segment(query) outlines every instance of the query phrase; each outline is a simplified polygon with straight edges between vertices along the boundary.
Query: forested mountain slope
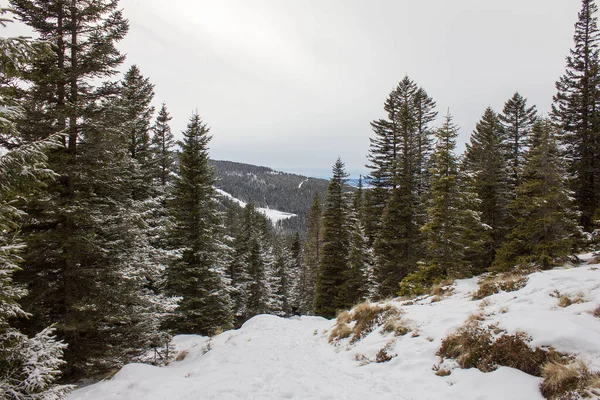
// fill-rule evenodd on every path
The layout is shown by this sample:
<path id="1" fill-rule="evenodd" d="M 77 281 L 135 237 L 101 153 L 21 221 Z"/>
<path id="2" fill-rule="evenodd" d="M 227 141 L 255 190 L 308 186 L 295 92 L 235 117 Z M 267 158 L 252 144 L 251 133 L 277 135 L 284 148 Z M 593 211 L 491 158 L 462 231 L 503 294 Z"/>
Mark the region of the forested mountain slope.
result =
<path id="1" fill-rule="evenodd" d="M 228 161 L 211 160 L 211 165 L 215 168 L 217 180 L 216 187 L 226 192 L 235 198 L 247 203 L 252 203 L 259 208 L 269 208 L 288 213 L 296 214 L 298 216 L 280 221 L 279 225 L 287 230 L 301 231 L 305 230 L 305 220 L 316 192 L 324 199 L 327 190 L 328 180 L 313 178 L 300 175 L 276 171 L 270 168 Z"/>

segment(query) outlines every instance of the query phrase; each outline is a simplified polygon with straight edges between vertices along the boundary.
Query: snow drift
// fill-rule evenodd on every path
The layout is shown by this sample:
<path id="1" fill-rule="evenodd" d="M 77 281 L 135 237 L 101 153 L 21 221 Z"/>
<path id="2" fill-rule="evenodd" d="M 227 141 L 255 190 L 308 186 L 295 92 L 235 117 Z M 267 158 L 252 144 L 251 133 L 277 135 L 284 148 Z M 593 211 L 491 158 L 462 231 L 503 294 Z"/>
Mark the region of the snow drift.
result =
<path id="1" fill-rule="evenodd" d="M 600 319 L 592 313 L 600 304 L 600 265 L 583 265 L 579 267 L 554 269 L 529 275 L 526 285 L 517 291 L 498 293 L 480 300 L 473 300 L 473 295 L 478 289 L 478 278 L 456 281 L 448 295 L 438 298 L 427 296 L 408 301 L 393 300 L 386 304 L 400 309 L 409 332 L 401 336 L 383 332 L 381 325 L 358 341 L 343 339 L 330 344 L 328 339 L 336 322 L 316 317 L 299 317 L 287 319 L 264 315 L 252 318 L 238 330 L 225 332 L 212 338 L 193 336 L 179 336 L 173 339 L 178 351 L 188 353 L 183 360 L 164 367 L 136 364 L 127 365 L 111 379 L 74 391 L 70 399 L 272 399 L 541 399 L 539 388 L 541 379 L 505 366 L 486 374 L 476 369 L 460 369 L 450 363 L 451 375 L 438 377 L 435 372 L 441 360 L 436 354 L 444 338 L 458 329 L 473 314 L 485 315 L 486 323 L 494 324 L 509 333 L 523 332 L 532 337 L 531 347 L 554 347 L 558 351 L 574 354 L 585 361 L 593 372 L 600 370 Z M 579 299 L 566 307 L 559 306 L 557 293 Z M 371 362 L 384 347 L 392 358 L 384 363 Z"/>

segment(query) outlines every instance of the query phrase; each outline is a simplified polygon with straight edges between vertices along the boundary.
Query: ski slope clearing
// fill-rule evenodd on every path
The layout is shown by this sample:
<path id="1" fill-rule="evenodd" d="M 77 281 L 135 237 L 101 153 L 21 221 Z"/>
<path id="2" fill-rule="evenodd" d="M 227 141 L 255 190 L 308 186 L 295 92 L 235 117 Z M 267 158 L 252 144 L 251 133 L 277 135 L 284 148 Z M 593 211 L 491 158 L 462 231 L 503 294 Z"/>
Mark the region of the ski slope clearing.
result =
<path id="1" fill-rule="evenodd" d="M 282 220 L 288 219 L 297 216 L 296 214 L 288 213 L 268 208 L 256 208 L 256 210 L 264 215 L 274 224 Z M 238 204 L 242 207 L 245 207 L 247 203 L 241 200 L 234 197 L 230 194 L 220 189 L 215 188 L 216 192 L 220 195 L 227 198 L 232 201 Z"/>
<path id="2" fill-rule="evenodd" d="M 492 372 L 484 373 L 474 368 L 461 370 L 453 360 L 445 360 L 442 366 L 452 372 L 446 376 L 436 376 L 441 360 L 436 354 L 443 339 L 463 325 L 474 314 L 482 315 L 488 324 L 494 324 L 509 333 L 524 332 L 533 338 L 529 346 L 552 346 L 558 351 L 571 353 L 586 361 L 591 370 L 600 371 L 600 318 L 592 314 L 600 304 L 600 265 L 583 265 L 575 268 L 562 268 L 530 274 L 523 288 L 510 292 L 501 292 L 475 301 L 472 296 L 479 288 L 478 278 L 456 281 L 447 295 L 384 303 L 399 309 L 408 332 L 399 336 L 385 332 L 380 324 L 359 340 L 343 339 L 329 343 L 329 337 L 336 322 L 316 317 L 299 317 L 288 319 L 264 315 L 251 319 L 238 330 L 225 332 L 211 339 L 197 336 L 179 336 L 174 339 L 177 350 L 189 352 L 184 359 L 163 367 L 138 364 L 127 365 L 110 380 L 77 390 L 70 396 L 71 400 L 138 399 L 456 399 L 542 399 L 539 389 L 541 379 L 512 368 L 500 367 Z M 392 357 L 388 362 L 375 363 L 382 348 Z M 560 300 L 561 296 L 574 299 L 568 306 Z"/>

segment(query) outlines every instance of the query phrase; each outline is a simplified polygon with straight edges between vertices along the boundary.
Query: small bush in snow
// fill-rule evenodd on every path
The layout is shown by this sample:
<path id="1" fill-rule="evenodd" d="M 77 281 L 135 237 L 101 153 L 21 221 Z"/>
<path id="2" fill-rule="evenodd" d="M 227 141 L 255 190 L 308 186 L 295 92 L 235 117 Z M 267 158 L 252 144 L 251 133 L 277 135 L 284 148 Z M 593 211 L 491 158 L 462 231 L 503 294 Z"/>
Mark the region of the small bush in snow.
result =
<path id="1" fill-rule="evenodd" d="M 570 306 L 574 304 L 577 304 L 585 302 L 585 299 L 583 293 L 578 293 L 572 296 L 573 295 L 560 295 L 560 293 L 559 292 L 558 301 L 559 299 L 558 306 L 564 308 L 565 308 Z"/>
<path id="2" fill-rule="evenodd" d="M 568 364 L 557 362 L 551 362 L 544 365 L 542 372 L 543 381 L 540 385 L 540 389 L 545 398 L 552 399 L 564 399 L 600 396 L 600 373 L 590 372 L 586 364 L 581 360 L 577 360 Z"/>
<path id="3" fill-rule="evenodd" d="M 546 363 L 568 360 L 566 356 L 551 349 L 547 350 L 539 348 L 531 349 L 528 344 L 531 339 L 526 335 L 522 333 L 511 335 L 494 326 L 484 326 L 476 319 L 472 319 L 457 331 L 444 339 L 438 353 L 440 357 L 455 359 L 461 368 L 476 368 L 484 372 L 490 372 L 501 366 L 514 368 L 535 376 L 541 376 L 543 367 Z"/>
<path id="4" fill-rule="evenodd" d="M 329 340 L 332 344 L 350 337 L 350 343 L 354 343 L 364 337 L 371 332 L 377 327 L 392 319 L 397 319 L 400 313 L 398 309 L 388 304 L 384 305 L 372 303 L 367 301 L 358 305 L 350 311 L 342 311 L 338 316 L 336 324 L 330 333 Z"/>
<path id="5" fill-rule="evenodd" d="M 473 300 L 480 300 L 484 298 L 503 291 L 508 292 L 520 290 L 527 284 L 528 278 L 519 274 L 511 273 L 494 276 L 488 276 L 479 281 L 479 289 L 473 296 Z"/>
<path id="6" fill-rule="evenodd" d="M 594 310 L 592 311 L 592 315 L 597 318 L 600 318 L 600 306 L 599 306 Z"/>
<path id="7" fill-rule="evenodd" d="M 397 357 L 397 354 L 390 354 L 390 351 L 394 343 L 394 341 L 389 341 L 383 348 L 379 350 L 376 356 L 375 362 L 377 363 L 381 363 L 388 362 L 394 358 Z"/>

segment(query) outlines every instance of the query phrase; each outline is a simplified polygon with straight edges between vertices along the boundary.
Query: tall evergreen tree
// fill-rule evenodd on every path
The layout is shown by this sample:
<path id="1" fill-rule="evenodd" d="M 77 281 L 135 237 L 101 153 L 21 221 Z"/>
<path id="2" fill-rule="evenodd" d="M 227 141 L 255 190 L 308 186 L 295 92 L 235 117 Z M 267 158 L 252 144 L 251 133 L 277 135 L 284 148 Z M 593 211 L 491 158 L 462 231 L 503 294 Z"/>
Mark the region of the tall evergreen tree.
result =
<path id="1" fill-rule="evenodd" d="M 151 105 L 154 95 L 154 86 L 149 79 L 143 76 L 137 66 L 133 64 L 125 74 L 120 89 L 124 112 L 124 128 L 129 138 L 129 151 L 131 158 L 135 160 L 135 180 L 134 195 L 137 200 L 145 200 L 151 196 L 151 184 L 153 177 L 153 161 L 150 146 L 150 122 L 155 109 Z"/>
<path id="2" fill-rule="evenodd" d="M 566 174 L 555 137 L 555 129 L 548 120 L 540 120 L 534 127 L 533 146 L 528 156 L 521 185 L 517 189 L 517 195 L 511 206 L 513 213 L 517 216 L 516 225 L 498 254 L 493 267 L 497 270 L 507 270 L 517 265 L 533 265 L 548 268 L 562 261 L 574 251 L 578 233 L 576 220 L 578 215 L 573 210 L 572 202 L 565 178 Z"/>
<path id="3" fill-rule="evenodd" d="M 396 293 L 399 282 L 408 273 L 414 270 L 422 255 L 422 236 L 418 230 L 425 220 L 424 197 L 429 186 L 427 173 L 431 148 L 431 132 L 429 125 L 437 114 L 434 110 L 436 104 L 425 92 L 406 76 L 392 92 L 386 101 L 384 108 L 388 114 L 388 118 L 372 122 L 375 137 L 371 141 L 369 155 L 370 181 L 374 187 L 369 193 L 366 212 L 366 231 L 369 242 L 374 247 L 375 265 L 375 279 L 380 297 L 388 296 Z"/>
<path id="4" fill-rule="evenodd" d="M 154 160 L 156 175 L 159 178 L 160 186 L 165 187 L 171 180 L 172 173 L 174 172 L 175 158 L 175 153 L 174 149 L 175 143 L 174 136 L 171 131 L 169 124 L 172 118 L 168 111 L 165 103 L 163 103 L 159 111 L 154 125 L 152 129 L 153 133 L 150 147 Z"/>
<path id="5" fill-rule="evenodd" d="M 600 67 L 599 63 L 600 35 L 597 25 L 597 7 L 593 0 L 582 0 L 582 7 L 575 25 L 574 45 L 566 59 L 566 72 L 556 84 L 557 91 L 552 108 L 552 117 L 561 129 L 560 139 L 564 148 L 571 179 L 571 187 L 574 192 L 577 206 L 581 212 L 581 223 L 585 230 L 591 230 L 593 215 L 600 202 L 600 136 Z"/>
<path id="6" fill-rule="evenodd" d="M 31 27 L 50 44 L 54 55 L 35 62 L 24 73 L 30 84 L 25 99 L 26 116 L 19 123 L 29 141 L 46 137 L 50 131 L 65 131 L 68 135 L 62 146 L 50 154 L 50 165 L 61 177 L 54 183 L 49 183 L 44 194 L 26 204 L 29 215 L 24 230 L 27 248 L 23 270 L 16 277 L 29 288 L 29 294 L 23 300 L 24 308 L 35 316 L 22 324 L 27 331 L 34 331 L 51 322 L 57 322 L 57 335 L 69 344 L 65 354 L 69 368 L 67 375 L 72 378 L 85 374 L 101 373 L 141 353 L 151 339 L 145 333 L 154 322 L 145 310 L 153 309 L 143 288 L 146 283 L 143 226 L 132 198 L 133 177 L 131 173 L 133 164 L 127 153 L 123 104 L 119 100 L 120 85 L 107 83 L 98 88 L 95 80 L 112 76 L 124 59 L 115 46 L 127 33 L 128 23 L 123 17 L 116 0 L 100 0 L 92 2 L 54 0 L 46 2 L 14 0 L 12 4 L 19 18 Z"/>
<path id="7" fill-rule="evenodd" d="M 475 267 L 481 271 L 487 269 L 493 262 L 496 252 L 501 246 L 506 235 L 510 229 L 510 220 L 507 206 L 511 199 L 511 195 L 509 187 L 509 178 L 506 167 L 506 153 L 503 146 L 505 137 L 505 132 L 495 112 L 488 106 L 471 136 L 470 141 L 466 146 L 465 165 L 475 192 L 480 201 L 476 204 L 476 209 L 480 214 L 482 222 L 487 225 L 486 235 L 483 253 L 476 256 Z M 510 177 L 515 178 L 513 169 Z"/>
<path id="8" fill-rule="evenodd" d="M 21 399 L 30 398 L 57 399 L 65 397 L 72 388 L 53 384 L 60 374 L 60 368 L 64 362 L 61 358 L 66 344 L 56 341 L 52 329 L 46 328 L 29 338 L 18 330 L 13 323 L 15 318 L 23 318 L 29 315 L 22 309 L 18 302 L 26 293 L 22 288 L 14 285 L 13 276 L 22 261 L 20 253 L 25 249 L 19 233 L 24 212 L 16 207 L 15 199 L 19 197 L 29 197 L 39 189 L 42 180 L 56 177 L 47 167 L 47 157 L 45 153 L 50 148 L 59 146 L 61 137 L 53 136 L 41 142 L 22 145 L 22 141 L 14 120 L 22 110 L 11 94 L 8 85 L 14 79 L 19 77 L 23 65 L 32 61 L 45 49 L 41 43 L 22 38 L 0 38 L 0 145 L 12 149 L 0 155 L 0 397 L 8 399 Z M 0 15 L 0 25 L 13 20 Z M 0 14 L 5 14 L 5 10 L 0 10 Z"/>
<path id="9" fill-rule="evenodd" d="M 323 216 L 323 244 L 316 289 L 314 308 L 315 314 L 329 318 L 333 318 L 338 310 L 347 308 L 352 305 L 348 303 L 347 289 L 348 259 L 350 247 L 349 214 L 350 207 L 349 200 L 345 187 L 348 178 L 344 164 L 339 157 L 333 167 L 333 175 L 330 181 Z"/>
<path id="10" fill-rule="evenodd" d="M 208 144 L 211 138 L 209 130 L 197 114 L 193 114 L 183 135 L 183 140 L 180 144 L 181 148 L 179 175 L 175 183 L 172 202 L 170 206 L 172 219 L 171 241 L 181 254 L 168 270 L 168 287 L 171 294 L 181 297 L 178 308 L 169 326 L 176 332 L 183 333 L 213 334 L 218 328 L 228 328 L 231 323 L 231 307 L 224 268 L 219 262 L 218 251 L 219 244 L 218 229 L 219 222 L 216 207 L 213 172 L 208 163 Z"/>
<path id="11" fill-rule="evenodd" d="M 302 266 L 299 278 L 299 312 L 303 315 L 309 315 L 313 313 L 317 281 L 321 259 L 323 244 L 323 224 L 322 217 L 323 209 L 319 195 L 316 192 L 309 213 L 307 223 L 307 230 L 306 239 L 304 243 Z"/>
<path id="12" fill-rule="evenodd" d="M 372 251 L 368 246 L 365 230 L 364 217 L 364 195 L 363 190 L 362 177 L 360 177 L 358 182 L 357 191 L 355 192 L 351 211 L 351 223 L 350 252 L 348 261 L 349 265 L 347 280 L 348 292 L 348 304 L 354 304 L 371 296 L 372 276 Z"/>
<path id="13" fill-rule="evenodd" d="M 427 251 L 426 269 L 432 278 L 453 277 L 461 277 L 470 275 L 471 266 L 467 257 L 467 250 L 475 245 L 473 241 L 473 231 L 480 225 L 478 213 L 472 210 L 472 200 L 471 195 L 465 188 L 459 167 L 459 161 L 454 153 L 459 129 L 452 123 L 452 118 L 448 113 L 442 126 L 436 133 L 437 142 L 433 158 L 432 178 L 430 200 L 428 211 L 428 222 L 423 226 L 422 231 L 426 235 Z"/>
<path id="14" fill-rule="evenodd" d="M 502 113 L 498 117 L 504 128 L 505 135 L 504 140 L 507 164 L 509 170 L 510 186 L 512 192 L 520 183 L 523 171 L 524 161 L 527 150 L 530 146 L 531 132 L 534 123 L 537 118 L 536 106 L 527 107 L 527 98 L 522 97 L 517 91 L 504 105 Z"/>

